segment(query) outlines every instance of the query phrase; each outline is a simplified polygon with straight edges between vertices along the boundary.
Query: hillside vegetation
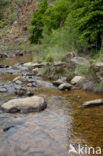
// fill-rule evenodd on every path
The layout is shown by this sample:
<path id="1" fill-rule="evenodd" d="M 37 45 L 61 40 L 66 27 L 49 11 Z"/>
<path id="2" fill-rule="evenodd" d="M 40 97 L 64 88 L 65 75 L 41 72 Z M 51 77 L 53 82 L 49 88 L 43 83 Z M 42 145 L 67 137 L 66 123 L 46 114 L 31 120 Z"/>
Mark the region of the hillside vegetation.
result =
<path id="1" fill-rule="evenodd" d="M 37 5 L 38 1 L 36 0 L 12 0 L 14 1 L 8 0 L 0 0 L 0 41 L 3 42 L 11 44 L 12 43 L 20 44 L 28 42 L 28 27 L 29 27 L 32 16 L 32 13 L 37 9 Z"/>
<path id="2" fill-rule="evenodd" d="M 80 0 L 73 0 L 75 1 L 69 0 L 57 0 L 52 6 L 48 5 L 48 1 L 47 0 L 43 0 L 39 5 L 39 9 L 34 13 L 30 29 L 30 34 L 29 38 L 31 43 L 38 43 L 42 45 L 44 50 L 43 51 L 43 56 L 52 57 L 56 58 L 60 56 L 61 54 L 61 56 L 69 51 L 72 51 L 76 53 L 80 52 L 84 53 L 86 48 L 88 50 L 86 52 L 90 54 L 90 55 L 94 55 L 98 53 L 102 50 L 102 44 L 103 24 L 103 19 L 102 21 L 103 15 L 103 1 L 101 0 L 97 0 L 93 1 L 85 0 L 84 1 Z M 90 51 L 88 51 L 89 48 Z"/>
<path id="3" fill-rule="evenodd" d="M 15 49 L 19 48 L 28 51 L 35 51 L 42 52 L 40 54 L 39 61 L 46 60 L 60 60 L 67 53 L 73 51 L 76 55 L 79 54 L 85 55 L 89 54 L 94 59 L 100 59 L 102 55 L 102 45 L 103 23 L 102 19 L 103 15 L 103 4 L 102 0 L 91 0 L 93 1 L 86 0 L 82 1 L 82 0 L 52 0 L 12 0 L 14 1 L 8 0 L 0 0 L 0 40 L 1 44 L 4 43 L 11 45 L 15 45 Z"/>

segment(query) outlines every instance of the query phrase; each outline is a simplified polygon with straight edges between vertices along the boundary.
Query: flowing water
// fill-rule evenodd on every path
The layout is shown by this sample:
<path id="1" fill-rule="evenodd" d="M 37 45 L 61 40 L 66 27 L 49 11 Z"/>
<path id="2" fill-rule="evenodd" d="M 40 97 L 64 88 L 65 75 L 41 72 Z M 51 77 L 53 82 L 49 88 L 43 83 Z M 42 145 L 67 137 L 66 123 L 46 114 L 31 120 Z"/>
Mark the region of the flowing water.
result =
<path id="1" fill-rule="evenodd" d="M 94 107 L 83 109 L 81 107 L 83 101 L 95 99 L 103 98 L 103 94 L 95 94 L 95 93 L 77 90 L 66 91 L 62 92 L 53 87 L 51 82 L 43 80 L 38 78 L 40 85 L 38 90 L 34 91 L 35 94 L 44 96 L 46 98 L 48 106 L 45 110 L 39 113 L 19 114 L 20 113 L 14 114 L 5 113 L 1 111 L 0 114 L 0 156 L 73 156 L 81 155 L 78 154 L 69 153 L 69 145 L 72 144 L 77 149 L 78 144 L 91 146 L 96 147 L 100 146 L 103 150 L 103 107 Z M 0 64 L 13 65 L 17 63 L 26 62 L 31 61 L 31 55 L 26 55 L 20 58 L 17 57 L 0 62 Z M 0 77 L 0 82 L 10 81 L 14 78 L 19 75 L 19 72 L 15 72 L 14 74 L 6 73 L 1 72 Z M 12 94 L 6 95 L 0 93 L 0 101 L 1 103 L 6 100 L 11 99 L 16 95 Z M 15 71 L 19 71 L 16 68 Z"/>

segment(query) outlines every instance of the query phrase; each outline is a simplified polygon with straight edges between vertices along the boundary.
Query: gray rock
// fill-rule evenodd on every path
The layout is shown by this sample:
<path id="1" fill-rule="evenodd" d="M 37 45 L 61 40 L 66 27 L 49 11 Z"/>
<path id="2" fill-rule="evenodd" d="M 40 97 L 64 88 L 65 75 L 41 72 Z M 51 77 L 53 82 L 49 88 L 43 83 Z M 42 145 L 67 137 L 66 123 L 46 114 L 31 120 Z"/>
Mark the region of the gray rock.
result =
<path id="1" fill-rule="evenodd" d="M 17 111 L 24 112 L 38 112 L 44 110 L 47 106 L 47 105 L 43 97 L 35 96 L 31 96 L 33 97 L 20 98 L 11 100 L 5 103 L 1 106 L 2 109 L 6 111 L 11 113 L 12 112 L 19 112 Z"/>
<path id="2" fill-rule="evenodd" d="M 83 108 L 92 106 L 96 106 L 103 105 L 103 99 L 98 99 L 89 101 L 83 103 L 82 106 Z"/>
<path id="3" fill-rule="evenodd" d="M 30 87 L 37 87 L 37 85 L 34 81 L 33 83 L 28 83 L 27 86 Z"/>
<path id="4" fill-rule="evenodd" d="M 98 79 L 101 81 L 103 81 L 103 62 L 99 62 L 91 66 L 91 69 L 94 71 L 97 78 Z"/>
<path id="5" fill-rule="evenodd" d="M 82 84 L 82 89 L 85 90 L 89 90 L 90 91 L 94 89 L 95 87 L 95 86 L 94 82 L 88 80 L 83 83 Z"/>
<path id="6" fill-rule="evenodd" d="M 1 65 L 0 63 L 0 68 L 9 68 L 9 66 L 7 65 Z"/>
<path id="7" fill-rule="evenodd" d="M 3 87 L 0 87 L 0 92 L 3 93 L 7 92 L 8 91 L 7 88 Z"/>
<path id="8" fill-rule="evenodd" d="M 26 95 L 26 91 L 27 92 L 26 88 L 21 88 L 17 89 L 16 87 L 15 94 L 19 96 L 23 96 Z"/>
<path id="9" fill-rule="evenodd" d="M 74 68 L 79 65 L 87 66 L 91 66 L 90 65 L 89 61 L 85 58 L 81 57 L 75 57 L 70 60 L 70 65 L 73 69 Z"/>
<path id="10" fill-rule="evenodd" d="M 64 84 L 59 85 L 58 89 L 61 90 L 66 90 L 67 88 L 67 90 L 71 89 L 72 85 L 71 87 L 71 84 L 67 83 L 62 83 Z"/>
<path id="11" fill-rule="evenodd" d="M 8 57 L 6 54 L 0 54 L 0 59 L 4 59 Z"/>
<path id="12" fill-rule="evenodd" d="M 40 63 L 27 62 L 29 63 L 25 63 L 24 66 L 26 66 L 26 67 L 35 69 L 36 68 L 42 68 L 43 66 L 47 66 L 49 64 L 45 62 L 43 63 L 38 64 Z"/>
<path id="13" fill-rule="evenodd" d="M 39 68 L 36 68 L 31 71 L 35 74 L 38 74 L 39 70 Z"/>
<path id="14" fill-rule="evenodd" d="M 15 55 L 18 56 L 23 56 L 23 52 L 22 52 L 18 50 L 18 52 L 17 50 Z"/>
<path id="15" fill-rule="evenodd" d="M 52 65 L 57 66 L 63 66 L 67 64 L 64 62 L 54 62 L 54 64 Z"/>
<path id="16" fill-rule="evenodd" d="M 61 85 L 61 84 L 66 82 L 66 77 L 62 77 L 62 78 L 55 81 L 53 81 L 53 85 L 57 86 Z"/>
<path id="17" fill-rule="evenodd" d="M 81 83 L 79 82 L 82 81 L 85 79 L 83 76 L 76 76 L 71 80 L 71 84 L 74 85 Z"/>
<path id="18" fill-rule="evenodd" d="M 15 82 L 17 84 L 22 84 L 22 82 L 26 82 L 26 78 L 23 76 L 19 76 L 17 77 L 12 81 Z"/>

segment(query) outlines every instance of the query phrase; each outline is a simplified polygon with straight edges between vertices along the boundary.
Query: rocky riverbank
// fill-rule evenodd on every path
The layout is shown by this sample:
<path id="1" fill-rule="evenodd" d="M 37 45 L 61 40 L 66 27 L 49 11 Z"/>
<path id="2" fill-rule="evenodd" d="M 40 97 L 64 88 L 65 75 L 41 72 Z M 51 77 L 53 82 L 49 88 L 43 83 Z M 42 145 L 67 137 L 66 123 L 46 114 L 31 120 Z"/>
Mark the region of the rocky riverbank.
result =
<path id="1" fill-rule="evenodd" d="M 103 76 L 102 72 L 103 67 L 103 63 L 101 62 L 93 64 L 93 63 L 85 58 L 81 57 L 72 57 L 74 58 L 69 58 L 67 62 L 67 60 L 65 61 L 55 62 L 49 63 L 51 62 L 34 63 L 30 62 L 23 65 L 25 67 L 27 67 L 33 71 L 31 72 L 35 74 L 35 75 L 44 77 L 49 79 L 52 80 L 54 85 L 58 86 L 58 88 L 62 90 L 66 89 L 75 88 L 97 92 L 103 92 Z M 62 87 L 61 87 L 58 85 L 62 85 Z M 72 84 L 72 88 L 71 86 Z"/>

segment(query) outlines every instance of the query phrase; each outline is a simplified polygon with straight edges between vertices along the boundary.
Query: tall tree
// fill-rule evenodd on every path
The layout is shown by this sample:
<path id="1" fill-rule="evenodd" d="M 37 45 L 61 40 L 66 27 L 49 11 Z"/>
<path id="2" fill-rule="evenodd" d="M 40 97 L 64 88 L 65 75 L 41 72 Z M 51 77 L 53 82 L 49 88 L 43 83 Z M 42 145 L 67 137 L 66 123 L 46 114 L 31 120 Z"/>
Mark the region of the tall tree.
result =
<path id="1" fill-rule="evenodd" d="M 44 0 L 40 3 L 39 8 L 36 12 L 34 12 L 33 18 L 31 23 L 30 34 L 29 39 L 31 43 L 38 43 L 39 39 L 42 37 L 43 25 L 43 18 L 44 14 L 48 7 L 48 5 L 47 0 Z"/>
<path id="2" fill-rule="evenodd" d="M 71 0 L 72 7 L 71 8 L 71 12 L 75 25 L 75 31 L 79 34 L 81 39 L 87 40 L 89 44 L 94 43 L 99 51 L 100 47 L 101 48 L 102 41 L 103 27 L 103 0 L 82 0 L 84 1 L 80 0 Z"/>

